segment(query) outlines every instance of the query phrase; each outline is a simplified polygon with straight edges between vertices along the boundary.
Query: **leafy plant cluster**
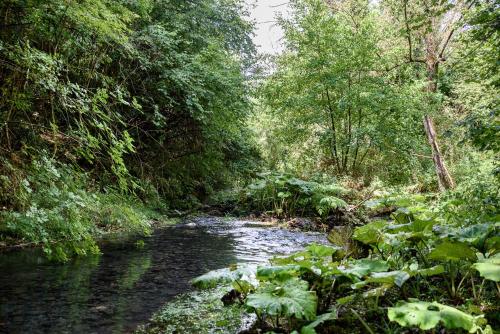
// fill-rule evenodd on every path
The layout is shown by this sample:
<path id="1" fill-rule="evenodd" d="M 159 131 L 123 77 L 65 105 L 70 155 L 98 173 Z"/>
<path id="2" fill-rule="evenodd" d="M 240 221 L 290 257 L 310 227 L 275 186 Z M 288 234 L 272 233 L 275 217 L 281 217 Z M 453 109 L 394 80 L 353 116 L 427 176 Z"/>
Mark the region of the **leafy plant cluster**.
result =
<path id="1" fill-rule="evenodd" d="M 245 188 L 240 200 L 242 205 L 246 207 L 251 211 L 256 211 L 262 213 L 267 213 L 278 217 L 305 216 L 311 215 L 325 217 L 342 209 L 348 208 L 347 199 L 352 196 L 352 192 L 336 183 L 330 183 L 310 181 L 306 181 L 288 174 L 273 172 L 259 173 L 259 178 Z"/>
<path id="2" fill-rule="evenodd" d="M 212 0 L 122 1 L 100 0 L 68 1 L 62 0 L 6 0 L 0 4 L 0 130 L 0 157 L 13 164 L 18 160 L 29 163 L 41 150 L 47 150 L 56 160 L 77 166 L 91 173 L 95 179 L 114 184 L 123 191 L 140 190 L 137 180 L 153 185 L 160 195 L 178 206 L 195 201 L 253 168 L 257 154 L 244 123 L 250 109 L 247 81 L 244 73 L 249 69 L 254 48 L 250 38 L 252 25 L 244 19 L 245 9 L 240 0 Z"/>
<path id="3" fill-rule="evenodd" d="M 14 195 L 14 210 L 0 211 L 0 223 L 1 241 L 6 245 L 41 246 L 48 258 L 60 261 L 66 261 L 72 256 L 100 252 L 95 239 L 112 232 L 129 233 L 147 235 L 150 231 L 150 213 L 146 211 L 140 201 L 134 201 L 130 195 L 127 199 L 116 191 L 100 192 L 88 188 L 90 181 L 85 173 L 76 170 L 67 165 L 58 163 L 44 155 L 40 160 L 35 160 L 28 169 L 24 170 L 24 176 L 18 180 L 1 175 L 1 188 L 5 193 Z M 20 175 L 19 171 L 11 170 L 15 175 Z M 11 169 L 15 167 L 6 163 Z"/>
<path id="4" fill-rule="evenodd" d="M 253 271 L 246 267 L 240 266 L 209 273 L 194 280 L 195 285 L 202 288 L 214 287 L 221 282 L 230 282 L 233 288 L 234 300 L 242 304 L 247 311 L 255 313 L 258 319 L 256 327 L 273 332 L 314 333 L 345 332 L 348 327 L 350 333 L 406 333 L 405 328 L 439 331 L 450 333 L 492 333 L 500 324 L 498 317 L 500 290 L 500 225 L 492 221 L 484 221 L 480 224 L 466 224 L 445 219 L 441 214 L 425 208 L 422 198 L 411 198 L 404 200 L 402 196 L 398 200 L 384 199 L 384 204 L 398 202 L 414 203 L 408 207 L 401 207 L 387 220 L 377 220 L 353 230 L 351 237 L 358 244 L 338 243 L 332 246 L 312 244 L 303 251 L 284 257 L 273 258 L 270 266 L 259 266 Z M 353 252 L 353 247 L 363 247 L 365 253 Z"/>

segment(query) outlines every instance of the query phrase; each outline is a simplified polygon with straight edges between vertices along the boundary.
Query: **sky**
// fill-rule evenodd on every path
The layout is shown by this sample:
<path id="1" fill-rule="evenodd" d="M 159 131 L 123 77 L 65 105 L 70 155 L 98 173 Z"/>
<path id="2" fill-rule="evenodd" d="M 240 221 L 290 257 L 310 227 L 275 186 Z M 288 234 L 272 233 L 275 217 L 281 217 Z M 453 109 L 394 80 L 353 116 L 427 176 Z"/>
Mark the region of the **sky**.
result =
<path id="1" fill-rule="evenodd" d="M 276 15 L 282 13 L 286 15 L 288 9 L 287 0 L 246 0 L 247 4 L 256 6 L 254 7 L 250 7 L 250 11 L 251 19 L 255 21 L 256 23 L 255 35 L 253 39 L 259 51 L 263 53 L 278 54 L 283 50 L 280 40 L 283 38 L 283 32 L 276 22 Z"/>

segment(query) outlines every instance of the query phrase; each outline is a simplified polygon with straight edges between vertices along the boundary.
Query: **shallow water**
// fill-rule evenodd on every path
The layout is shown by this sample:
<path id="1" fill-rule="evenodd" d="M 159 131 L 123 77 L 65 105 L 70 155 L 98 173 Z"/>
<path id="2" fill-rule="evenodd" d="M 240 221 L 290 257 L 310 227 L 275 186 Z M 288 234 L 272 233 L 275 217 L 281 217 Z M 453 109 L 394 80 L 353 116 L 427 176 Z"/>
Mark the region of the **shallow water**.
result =
<path id="1" fill-rule="evenodd" d="M 151 237 L 146 239 L 144 248 L 138 249 L 133 242 L 103 247 L 102 255 L 82 258 L 65 265 L 43 263 L 34 252 L 25 251 L 0 255 L 0 333 L 129 333 L 138 325 L 145 322 L 165 303 L 177 295 L 191 289 L 189 280 L 208 271 L 224 267 L 237 262 L 262 263 L 274 255 L 293 252 L 312 242 L 326 242 L 323 235 L 289 231 L 253 222 L 206 217 L 192 219 L 184 224 L 158 230 Z"/>

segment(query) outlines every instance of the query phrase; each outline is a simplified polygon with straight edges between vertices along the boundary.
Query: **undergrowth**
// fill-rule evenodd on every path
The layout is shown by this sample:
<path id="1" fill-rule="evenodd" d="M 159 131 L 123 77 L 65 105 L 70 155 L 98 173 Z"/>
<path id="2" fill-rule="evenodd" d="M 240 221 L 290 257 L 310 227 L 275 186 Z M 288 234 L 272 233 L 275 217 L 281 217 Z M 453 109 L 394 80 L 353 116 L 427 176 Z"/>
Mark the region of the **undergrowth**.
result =
<path id="1" fill-rule="evenodd" d="M 100 252 L 96 242 L 98 238 L 110 233 L 129 233 L 146 235 L 150 233 L 150 218 L 154 214 L 143 203 L 129 194 L 123 194 L 116 190 L 110 189 L 104 191 L 90 186 L 92 182 L 86 174 L 68 165 L 57 163 L 44 155 L 21 170 L 4 160 L 1 178 L 2 202 L 12 204 L 9 208 L 5 207 L 0 213 L 0 230 L 1 242 L 4 247 L 15 246 L 41 246 L 47 257 L 57 261 L 66 261 L 73 256 Z"/>
<path id="2" fill-rule="evenodd" d="M 302 251 L 285 257 L 275 257 L 268 266 L 260 266 L 255 270 L 244 265 L 235 265 L 229 268 L 208 273 L 194 280 L 193 284 L 201 289 L 231 283 L 234 289 L 227 296 L 244 311 L 254 313 L 258 319 L 252 332 L 285 333 L 412 333 L 416 332 L 443 333 L 493 333 L 500 327 L 500 285 L 500 226 L 497 219 L 498 207 L 486 212 L 482 205 L 477 212 L 469 212 L 470 220 L 463 220 L 460 211 L 470 209 L 472 204 L 467 199 L 474 195 L 465 188 L 441 197 L 439 201 L 431 201 L 432 196 L 412 195 L 388 195 L 366 203 L 367 210 L 378 210 L 384 207 L 392 207 L 393 212 L 388 219 L 375 220 L 361 227 L 346 227 L 346 231 L 332 230 L 329 240 L 335 244 L 331 246 L 312 244 Z"/>

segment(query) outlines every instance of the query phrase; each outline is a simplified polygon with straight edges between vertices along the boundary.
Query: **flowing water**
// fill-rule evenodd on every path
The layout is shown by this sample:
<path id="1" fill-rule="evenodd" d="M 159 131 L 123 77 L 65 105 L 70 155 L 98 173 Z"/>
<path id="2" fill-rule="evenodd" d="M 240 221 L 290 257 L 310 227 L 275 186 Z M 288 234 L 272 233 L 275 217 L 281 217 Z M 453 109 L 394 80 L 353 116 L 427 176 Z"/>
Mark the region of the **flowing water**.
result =
<path id="1" fill-rule="evenodd" d="M 225 267 L 233 263 L 262 263 L 274 255 L 293 252 L 312 242 L 325 242 L 324 235 L 294 232 L 254 222 L 207 217 L 191 219 L 180 225 L 157 230 L 151 237 L 146 239 L 144 247 L 137 248 L 133 242 L 103 246 L 102 255 L 80 258 L 66 265 L 44 263 L 33 250 L 0 255 L 0 333 L 130 333 L 140 324 L 145 322 L 164 304 L 177 295 L 191 289 L 189 280 L 208 271 Z"/>

